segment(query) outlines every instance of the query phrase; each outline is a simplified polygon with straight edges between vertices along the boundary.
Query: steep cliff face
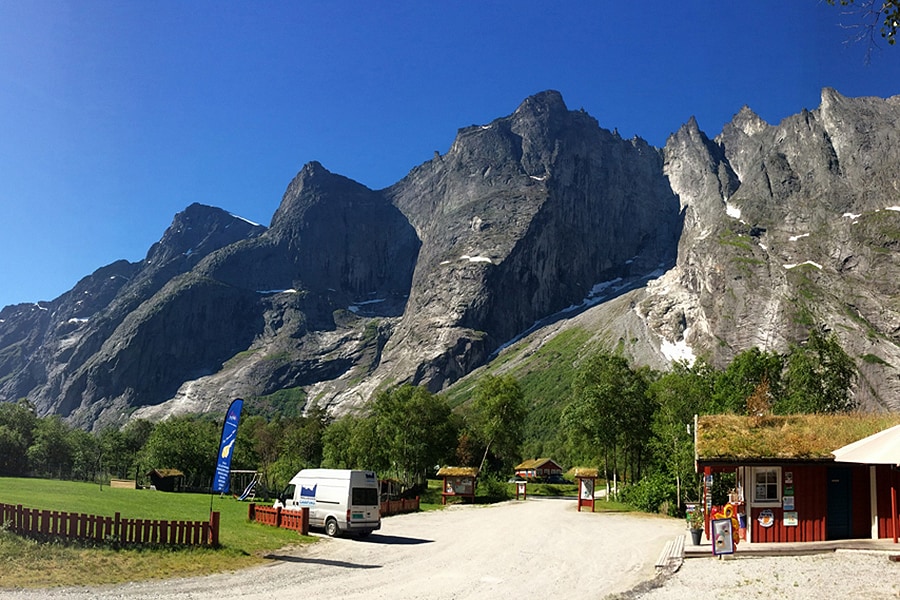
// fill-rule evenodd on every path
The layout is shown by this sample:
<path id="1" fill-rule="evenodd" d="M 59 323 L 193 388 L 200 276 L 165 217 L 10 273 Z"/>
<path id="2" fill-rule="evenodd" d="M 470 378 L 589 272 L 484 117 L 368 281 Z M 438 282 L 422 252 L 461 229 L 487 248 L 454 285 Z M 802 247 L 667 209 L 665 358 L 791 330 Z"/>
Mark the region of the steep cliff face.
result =
<path id="1" fill-rule="evenodd" d="M 319 294 L 329 291 L 336 307 L 376 298 L 392 298 L 409 294 L 409 284 L 419 245 L 418 239 L 404 215 L 377 193 L 344 177 L 331 173 L 317 163 L 307 164 L 289 185 L 266 233 L 250 242 L 226 249 L 208 258 L 198 269 L 207 276 L 234 286 L 255 291 L 295 289 Z M 396 311 L 396 302 L 386 302 L 392 306 Z"/>
<path id="2" fill-rule="evenodd" d="M 784 351 L 817 323 L 833 330 L 861 369 L 857 395 L 866 408 L 900 408 L 900 252 L 900 98 L 846 98 L 826 88 L 820 107 L 769 125 L 745 106 L 715 139 L 707 136 L 693 118 L 672 135 L 663 150 L 604 129 L 587 113 L 569 110 L 556 91 L 528 97 L 511 115 L 460 130 L 449 151 L 411 170 L 405 179 L 377 192 L 310 162 L 289 185 L 268 229 L 211 207 L 188 206 L 140 263 L 116 262 L 93 273 L 53 302 L 5 307 L 0 313 L 0 401 L 29 397 L 42 414 L 58 413 L 85 427 L 122 422 L 128 415 L 157 418 L 178 412 L 220 410 L 235 396 L 264 398 L 284 393 L 300 406 L 313 401 L 339 412 L 364 403 L 383 386 L 409 381 L 438 391 L 491 359 L 502 348 L 535 331 L 523 344 L 533 345 L 571 327 L 591 328 L 593 342 L 621 348 L 639 363 L 664 369 L 671 360 L 703 356 L 722 367 L 737 353 L 752 346 Z"/>
<path id="3" fill-rule="evenodd" d="M 780 351 L 803 340 L 810 326 L 817 323 L 835 332 L 850 355 L 856 358 L 862 375 L 856 395 L 865 408 L 900 408 L 897 372 L 900 316 L 896 285 L 900 263 L 897 252 L 900 232 L 900 189 L 893 175 L 900 160 L 896 138 L 900 131 L 899 99 L 845 98 L 833 90 L 824 89 L 821 108 L 796 114 L 774 127 L 763 122 L 745 107 L 714 141 L 707 140 L 691 122 L 670 138 L 665 148 L 667 176 L 687 210 L 677 266 L 659 282 L 648 287 L 648 296 L 640 305 L 651 327 L 668 343 L 681 342 L 723 366 L 739 351 L 753 346 Z"/>
<path id="4" fill-rule="evenodd" d="M 41 413 L 58 413 L 80 423 L 86 423 L 105 406 L 106 397 L 96 390 L 108 390 L 108 382 L 113 382 L 111 389 L 116 397 L 122 396 L 121 409 L 127 408 L 129 400 L 158 401 L 158 394 L 142 395 L 136 391 L 144 385 L 146 373 L 133 369 L 125 379 L 103 366 L 97 368 L 94 378 L 87 375 L 102 348 L 111 346 L 128 347 L 134 338 L 119 334 L 120 327 L 140 312 L 142 305 L 176 278 L 190 271 L 206 255 L 221 247 L 259 235 L 265 228 L 235 217 L 220 209 L 194 204 L 175 217 L 160 241 L 152 246 L 144 260 L 137 263 L 119 261 L 103 268 L 83 279 L 71 290 L 51 302 L 7 307 L 0 314 L 0 345 L 3 356 L 15 357 L 4 364 L 0 396 L 9 401 L 27 396 Z M 137 340 L 130 350 L 143 355 L 143 360 L 153 360 L 154 348 L 160 349 L 181 343 L 171 339 L 150 337 Z M 85 407 L 86 417 L 72 414 L 78 407 Z M 27 329 L 28 335 L 23 337 L 16 333 Z M 102 399 L 101 408 L 92 406 Z"/>
<path id="5" fill-rule="evenodd" d="M 398 362 L 417 366 L 415 381 L 425 381 L 435 391 L 481 364 L 487 355 L 545 317 L 584 303 L 595 293 L 597 284 L 634 281 L 673 264 L 681 223 L 678 202 L 663 175 L 661 154 L 641 139 L 625 140 L 601 127 L 586 113 L 568 110 L 558 92 L 549 91 L 526 99 L 511 116 L 461 130 L 448 153 L 420 166 L 386 193 L 414 224 L 423 242 L 406 313 L 387 347 L 393 360 L 387 367 L 395 371 Z M 430 364 L 421 365 L 422 349 L 430 353 Z"/>

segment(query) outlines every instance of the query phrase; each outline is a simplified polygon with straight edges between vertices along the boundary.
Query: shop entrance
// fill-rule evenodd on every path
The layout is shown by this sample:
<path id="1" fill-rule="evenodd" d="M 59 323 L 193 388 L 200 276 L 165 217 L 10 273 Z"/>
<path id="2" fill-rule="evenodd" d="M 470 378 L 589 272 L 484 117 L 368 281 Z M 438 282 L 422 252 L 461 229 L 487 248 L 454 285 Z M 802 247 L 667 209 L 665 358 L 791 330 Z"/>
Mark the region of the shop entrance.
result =
<path id="1" fill-rule="evenodd" d="M 827 471 L 828 484 L 826 526 L 826 539 L 831 540 L 851 538 L 851 469 L 844 467 L 829 467 Z"/>

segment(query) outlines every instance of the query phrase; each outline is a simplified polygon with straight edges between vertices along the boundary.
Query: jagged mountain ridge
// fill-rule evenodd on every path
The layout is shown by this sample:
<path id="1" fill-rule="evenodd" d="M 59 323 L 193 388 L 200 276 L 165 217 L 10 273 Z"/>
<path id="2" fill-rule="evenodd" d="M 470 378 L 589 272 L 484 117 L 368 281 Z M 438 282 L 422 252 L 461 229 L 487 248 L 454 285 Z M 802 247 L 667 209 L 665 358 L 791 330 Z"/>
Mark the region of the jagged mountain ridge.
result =
<path id="1" fill-rule="evenodd" d="M 119 261 L 100 269 L 52 302 L 6 307 L 0 312 L 0 401 L 28 397 L 42 414 L 57 413 L 86 428 L 121 422 L 132 416 L 162 417 L 173 412 L 219 410 L 234 396 L 263 396 L 285 388 L 303 390 L 309 399 L 341 412 L 364 403 L 379 387 L 408 380 L 438 391 L 479 367 L 506 344 L 534 327 L 540 334 L 588 325 L 605 344 L 616 344 L 638 362 L 663 369 L 671 357 L 704 354 L 720 366 L 751 345 L 783 351 L 815 322 L 832 328 L 862 369 L 858 397 L 870 408 L 899 408 L 900 320 L 897 291 L 900 220 L 896 167 L 900 162 L 900 97 L 850 99 L 826 88 L 821 106 L 770 126 L 745 106 L 714 140 L 706 137 L 693 117 L 658 150 L 639 138 L 624 140 L 582 111 L 569 111 L 559 93 L 550 91 L 527 98 L 511 115 L 460 130 L 450 150 L 417 167 L 395 185 L 377 192 L 310 162 L 289 185 L 268 229 L 216 209 L 195 204 L 182 212 L 141 263 Z"/>

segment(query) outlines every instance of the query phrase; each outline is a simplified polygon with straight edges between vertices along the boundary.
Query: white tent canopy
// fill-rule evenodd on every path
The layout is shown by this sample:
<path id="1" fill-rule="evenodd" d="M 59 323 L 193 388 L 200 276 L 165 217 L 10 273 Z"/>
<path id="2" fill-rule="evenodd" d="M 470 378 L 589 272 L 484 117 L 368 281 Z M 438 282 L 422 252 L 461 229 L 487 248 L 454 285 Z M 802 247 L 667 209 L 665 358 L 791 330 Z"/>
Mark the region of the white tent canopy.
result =
<path id="1" fill-rule="evenodd" d="M 900 465 L 900 424 L 842 447 L 832 452 L 836 462 L 842 462 L 866 464 L 881 464 Z"/>

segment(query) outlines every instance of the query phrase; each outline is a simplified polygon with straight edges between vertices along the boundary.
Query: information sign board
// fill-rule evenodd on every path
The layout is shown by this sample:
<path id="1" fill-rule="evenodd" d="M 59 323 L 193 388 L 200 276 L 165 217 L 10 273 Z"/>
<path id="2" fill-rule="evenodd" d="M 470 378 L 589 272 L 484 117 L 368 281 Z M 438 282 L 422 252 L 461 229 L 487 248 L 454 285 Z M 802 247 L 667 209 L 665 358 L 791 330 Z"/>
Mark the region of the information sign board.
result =
<path id="1" fill-rule="evenodd" d="M 732 519 L 728 518 L 726 519 L 716 519 L 711 521 L 712 541 L 713 554 L 716 555 L 734 554 L 734 543 Z"/>

